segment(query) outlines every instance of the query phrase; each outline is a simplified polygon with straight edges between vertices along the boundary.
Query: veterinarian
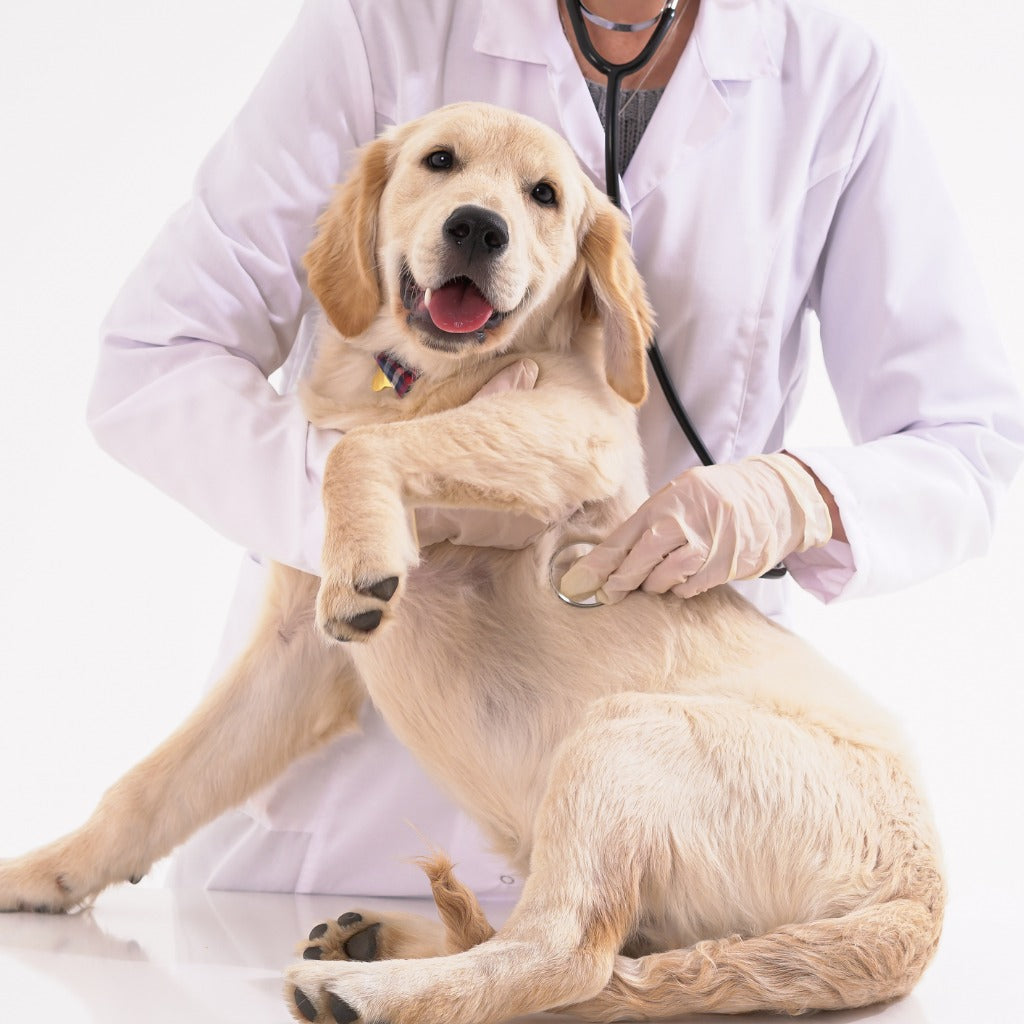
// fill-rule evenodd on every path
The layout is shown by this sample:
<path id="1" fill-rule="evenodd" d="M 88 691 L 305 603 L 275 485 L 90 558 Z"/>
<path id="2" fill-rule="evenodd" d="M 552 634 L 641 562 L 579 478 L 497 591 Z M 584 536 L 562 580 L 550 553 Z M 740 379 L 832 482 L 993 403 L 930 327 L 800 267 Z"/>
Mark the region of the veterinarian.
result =
<path id="1" fill-rule="evenodd" d="M 882 49 L 846 20 L 795 0 L 684 0 L 649 65 L 626 79 L 621 112 L 621 201 L 659 322 L 659 343 L 670 375 L 718 468 L 695 470 L 697 459 L 656 387 L 640 415 L 653 497 L 615 537 L 579 564 L 575 582 L 614 602 L 636 586 L 685 593 L 727 582 L 767 544 L 794 581 L 825 601 L 903 588 L 986 550 L 998 504 L 1024 453 L 1021 402 L 920 124 Z M 262 561 L 275 559 L 317 574 L 323 534 L 320 488 L 325 460 L 338 435 L 310 427 L 293 392 L 308 362 L 315 315 L 300 265 L 319 213 L 360 147 L 384 129 L 454 100 L 482 100 L 519 109 L 562 132 L 593 179 L 604 185 L 603 78 L 580 53 L 562 0 L 431 0 L 310 0 L 250 99 L 199 170 L 193 197 L 168 223 L 118 297 L 105 323 L 89 416 L 98 441 L 111 453 L 249 551 L 223 659 L 244 644 L 260 600 Z M 422 875 L 405 860 L 422 849 L 408 822 L 452 854 L 464 880 L 483 895 L 515 894 L 519 882 L 484 852 L 474 828 L 425 779 L 369 709 L 359 737 L 343 737 L 296 765 L 262 795 L 207 827 L 178 857 L 175 882 L 213 887 L 403 895 L 424 893 Z M 806 373 L 812 318 L 818 320 L 825 364 L 853 443 L 843 448 L 800 447 L 768 471 L 747 457 L 783 451 Z M 650 37 L 662 0 L 588 0 L 587 30 L 598 52 L 615 63 L 629 60 Z M 521 546 L 537 524 L 447 515 L 421 521 L 429 539 Z M 781 615 L 789 582 L 755 581 L 739 585 L 769 614 Z M 799 535 L 816 545 L 793 554 Z"/>

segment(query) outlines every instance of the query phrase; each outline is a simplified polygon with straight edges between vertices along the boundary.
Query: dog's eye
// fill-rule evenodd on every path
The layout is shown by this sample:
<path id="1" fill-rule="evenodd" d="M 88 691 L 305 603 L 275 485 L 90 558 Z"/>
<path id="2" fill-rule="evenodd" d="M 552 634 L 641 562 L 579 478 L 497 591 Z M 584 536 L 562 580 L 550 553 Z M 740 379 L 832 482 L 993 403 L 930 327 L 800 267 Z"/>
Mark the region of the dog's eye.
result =
<path id="1" fill-rule="evenodd" d="M 424 162 L 426 166 L 432 170 L 443 171 L 453 169 L 455 162 L 454 154 L 450 150 L 444 149 L 440 149 L 434 151 L 427 155 Z"/>
<path id="2" fill-rule="evenodd" d="M 557 202 L 557 195 L 555 189 L 550 183 L 542 181 L 534 186 L 531 192 L 531 196 L 537 203 L 547 206 L 554 206 Z"/>

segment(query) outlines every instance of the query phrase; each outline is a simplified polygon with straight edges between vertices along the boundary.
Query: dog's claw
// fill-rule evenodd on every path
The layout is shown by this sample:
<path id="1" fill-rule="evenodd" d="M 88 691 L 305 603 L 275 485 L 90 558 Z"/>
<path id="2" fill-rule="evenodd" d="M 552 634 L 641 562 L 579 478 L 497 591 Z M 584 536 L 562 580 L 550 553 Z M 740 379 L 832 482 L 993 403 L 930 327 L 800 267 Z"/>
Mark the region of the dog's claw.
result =
<path id="1" fill-rule="evenodd" d="M 296 987 L 293 993 L 293 998 L 297 1009 L 304 1018 L 311 1022 L 315 1022 L 317 1017 L 317 1012 L 315 1006 L 302 990 Z"/>

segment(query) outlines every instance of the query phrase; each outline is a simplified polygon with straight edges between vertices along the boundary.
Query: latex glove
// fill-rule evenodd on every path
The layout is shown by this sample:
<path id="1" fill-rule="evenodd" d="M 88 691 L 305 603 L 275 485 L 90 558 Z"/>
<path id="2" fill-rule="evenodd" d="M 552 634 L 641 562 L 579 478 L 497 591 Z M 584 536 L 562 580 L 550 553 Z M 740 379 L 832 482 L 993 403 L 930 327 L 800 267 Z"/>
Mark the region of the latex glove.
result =
<path id="1" fill-rule="evenodd" d="M 415 509 L 416 529 L 420 548 L 443 541 L 461 545 L 494 547 L 516 550 L 524 548 L 549 525 L 524 514 L 477 509 L 464 509 L 431 507 Z M 538 365 L 532 359 L 523 359 L 501 370 L 473 396 L 471 402 L 512 390 L 531 390 L 535 385 L 539 371 Z"/>
<path id="2" fill-rule="evenodd" d="M 577 601 L 595 595 L 604 604 L 616 603 L 635 589 L 691 597 L 731 580 L 757 578 L 792 553 L 825 544 L 833 534 L 830 514 L 812 476 L 787 454 L 753 456 L 736 463 L 689 470 L 649 498 L 627 521 L 569 569 L 559 585 L 563 593 Z"/>

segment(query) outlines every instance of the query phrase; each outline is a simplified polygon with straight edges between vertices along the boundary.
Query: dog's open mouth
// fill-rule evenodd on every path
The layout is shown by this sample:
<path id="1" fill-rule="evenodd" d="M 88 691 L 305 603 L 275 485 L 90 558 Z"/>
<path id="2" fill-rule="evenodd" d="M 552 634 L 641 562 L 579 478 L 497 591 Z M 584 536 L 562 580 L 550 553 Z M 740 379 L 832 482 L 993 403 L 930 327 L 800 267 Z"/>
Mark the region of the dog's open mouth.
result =
<path id="1" fill-rule="evenodd" d="M 498 326 L 508 314 L 497 311 L 477 284 L 466 276 L 454 277 L 437 288 L 420 288 L 407 267 L 403 267 L 401 275 L 401 294 L 403 305 L 409 314 L 408 323 L 424 331 L 428 338 L 443 343 L 461 343 L 471 336 L 477 341 L 483 341 L 488 331 Z"/>

